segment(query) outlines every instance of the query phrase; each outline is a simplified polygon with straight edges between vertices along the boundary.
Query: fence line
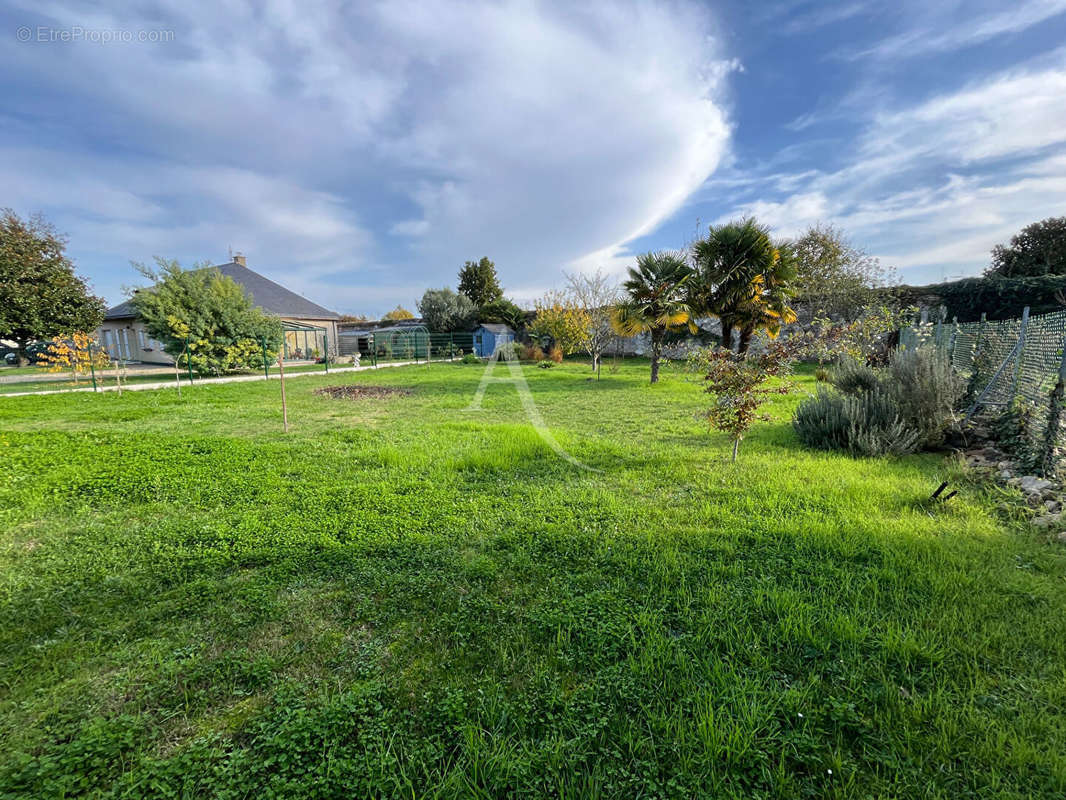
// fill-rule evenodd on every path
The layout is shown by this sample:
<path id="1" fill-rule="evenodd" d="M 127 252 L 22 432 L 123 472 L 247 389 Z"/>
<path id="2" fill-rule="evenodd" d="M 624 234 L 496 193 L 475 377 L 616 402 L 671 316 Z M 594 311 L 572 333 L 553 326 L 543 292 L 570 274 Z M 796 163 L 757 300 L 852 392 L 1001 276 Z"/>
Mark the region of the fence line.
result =
<path id="1" fill-rule="evenodd" d="M 990 321 L 983 313 L 979 321 L 967 323 L 947 322 L 941 312 L 939 321 L 932 323 L 923 321 L 900 330 L 900 346 L 908 349 L 930 344 L 947 355 L 955 369 L 967 382 L 967 420 L 989 410 L 1015 408 L 1027 418 L 1024 433 L 1034 445 L 1044 442 L 1049 453 L 1059 443 L 1058 416 L 1053 391 L 1066 372 L 1066 310 L 1031 317 L 1027 306 L 1018 318 Z M 1053 420 L 1051 438 L 1047 439 L 1049 418 Z"/>

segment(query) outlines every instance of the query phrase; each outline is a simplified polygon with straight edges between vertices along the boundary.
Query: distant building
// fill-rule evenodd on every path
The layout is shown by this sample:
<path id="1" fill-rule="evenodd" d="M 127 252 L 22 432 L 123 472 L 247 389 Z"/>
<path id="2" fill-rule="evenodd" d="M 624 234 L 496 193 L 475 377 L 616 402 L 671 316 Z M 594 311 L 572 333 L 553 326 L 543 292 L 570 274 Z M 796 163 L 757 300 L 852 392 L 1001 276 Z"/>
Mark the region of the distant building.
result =
<path id="1" fill-rule="evenodd" d="M 500 323 L 480 323 L 473 332 L 473 352 L 480 357 L 490 357 L 498 346 L 515 341 L 515 332 L 510 326 Z"/>
<path id="2" fill-rule="evenodd" d="M 316 351 L 322 356 L 324 344 L 328 340 L 330 350 L 335 352 L 337 341 L 337 326 L 339 315 L 287 289 L 279 284 L 248 268 L 244 255 L 234 255 L 231 262 L 213 267 L 243 287 L 257 307 L 282 319 L 285 336 L 284 357 L 289 360 L 311 359 Z M 130 302 L 126 301 L 110 309 L 96 334 L 97 340 L 113 358 L 157 364 L 173 364 L 174 360 L 163 350 L 161 343 L 150 337 L 143 322 L 137 315 Z"/>

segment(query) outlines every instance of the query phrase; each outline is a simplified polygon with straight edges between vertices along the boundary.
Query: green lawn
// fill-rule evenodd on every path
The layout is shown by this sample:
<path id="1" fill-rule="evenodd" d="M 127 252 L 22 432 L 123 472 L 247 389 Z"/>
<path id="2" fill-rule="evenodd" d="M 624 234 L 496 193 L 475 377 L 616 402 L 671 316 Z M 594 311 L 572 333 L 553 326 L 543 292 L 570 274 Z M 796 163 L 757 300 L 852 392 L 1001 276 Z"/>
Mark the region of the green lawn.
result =
<path id="1" fill-rule="evenodd" d="M 564 448 L 599 472 L 578 470 L 556 457 L 529 427 L 512 385 L 491 386 L 481 411 L 466 410 L 482 371 L 476 366 L 446 364 L 307 378 L 287 384 L 291 433 L 282 434 L 277 381 L 157 391 L 0 399 L 0 797 L 147 796 L 224 797 L 1061 797 L 1066 790 L 1066 554 L 1014 521 L 1006 494 L 963 483 L 960 496 L 943 506 L 926 500 L 942 478 L 961 481 L 950 462 L 937 456 L 859 460 L 801 449 L 787 421 L 797 397 L 782 397 L 742 447 L 738 465 L 728 464 L 728 443 L 699 421 L 700 389 L 673 372 L 649 388 L 646 364 L 631 363 L 591 381 L 585 364 L 525 371 L 541 413 Z M 341 382 L 411 387 L 411 396 L 353 401 L 312 396 L 312 389 Z"/>

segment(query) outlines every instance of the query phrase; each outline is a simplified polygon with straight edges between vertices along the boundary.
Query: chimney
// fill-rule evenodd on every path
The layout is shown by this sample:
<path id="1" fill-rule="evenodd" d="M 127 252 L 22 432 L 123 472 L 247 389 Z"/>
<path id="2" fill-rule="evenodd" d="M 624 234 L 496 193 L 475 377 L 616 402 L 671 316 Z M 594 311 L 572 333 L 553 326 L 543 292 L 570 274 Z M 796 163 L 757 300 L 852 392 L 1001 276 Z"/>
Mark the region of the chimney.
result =
<path id="1" fill-rule="evenodd" d="M 238 251 L 233 254 L 232 257 L 233 262 L 243 267 L 247 267 L 246 258 L 243 253 Z"/>

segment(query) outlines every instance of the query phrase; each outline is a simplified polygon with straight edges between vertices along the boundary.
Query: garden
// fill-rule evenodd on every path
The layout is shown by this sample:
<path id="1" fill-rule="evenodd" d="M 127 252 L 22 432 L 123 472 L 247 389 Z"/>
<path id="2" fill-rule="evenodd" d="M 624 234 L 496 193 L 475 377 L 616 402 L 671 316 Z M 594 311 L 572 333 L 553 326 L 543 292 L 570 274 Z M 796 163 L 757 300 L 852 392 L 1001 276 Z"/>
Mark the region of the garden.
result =
<path id="1" fill-rule="evenodd" d="M 1021 494 L 973 479 L 961 462 L 941 452 L 910 452 L 941 438 L 886 377 L 894 370 L 958 392 L 929 364 L 801 366 L 748 378 L 734 369 L 771 353 L 761 348 L 747 359 L 664 364 L 653 386 L 647 359 L 607 360 L 596 379 L 587 360 L 522 364 L 522 374 L 553 437 L 590 471 L 561 460 L 533 430 L 512 384 L 492 385 L 477 410 L 470 408 L 483 368 L 460 361 L 301 379 L 288 385 L 289 433 L 281 431 L 277 382 L 201 385 L 171 390 L 7 398 L 0 405 L 0 576 L 0 796 L 5 797 L 1051 797 L 1066 790 L 1066 549 L 1031 527 Z M 742 420 L 721 410 L 716 397 L 746 397 Z M 931 496 L 946 481 L 955 497 Z M 793 422 L 801 406 L 814 423 Z"/>

